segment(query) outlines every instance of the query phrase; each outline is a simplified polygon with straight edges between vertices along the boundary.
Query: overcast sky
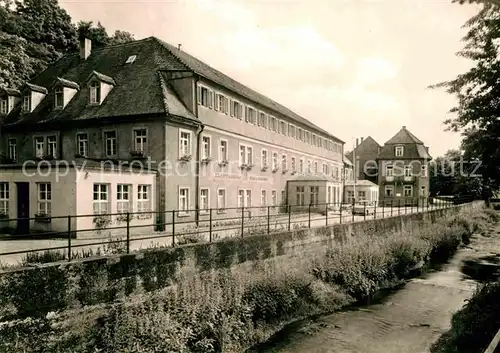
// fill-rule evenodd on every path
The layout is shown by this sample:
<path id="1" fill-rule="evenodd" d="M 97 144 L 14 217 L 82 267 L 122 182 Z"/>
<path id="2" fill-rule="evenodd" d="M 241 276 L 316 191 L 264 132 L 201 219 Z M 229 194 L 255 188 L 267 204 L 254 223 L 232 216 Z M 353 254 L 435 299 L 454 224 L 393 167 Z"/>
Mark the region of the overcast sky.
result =
<path id="1" fill-rule="evenodd" d="M 131 32 L 139 39 L 154 35 L 174 45 L 182 43 L 182 49 L 244 84 L 272 98 L 346 141 L 346 149 L 350 149 L 356 137 L 372 135 L 381 145 L 404 125 L 428 145 L 432 156 L 439 156 L 449 149 L 459 147 L 460 135 L 444 131 L 443 121 L 449 117 L 448 111 L 455 103 L 455 99 L 441 90 L 430 90 L 426 86 L 453 78 L 469 68 L 471 63 L 454 55 L 462 46 L 460 40 L 465 32 L 461 25 L 478 10 L 476 6 L 451 4 L 451 0 L 273 0 L 173 0 L 169 1 L 153 0 L 118 1 L 114 0 L 60 0 L 60 5 L 67 10 L 75 22 L 81 20 L 101 21 L 109 32 L 119 29 Z"/>

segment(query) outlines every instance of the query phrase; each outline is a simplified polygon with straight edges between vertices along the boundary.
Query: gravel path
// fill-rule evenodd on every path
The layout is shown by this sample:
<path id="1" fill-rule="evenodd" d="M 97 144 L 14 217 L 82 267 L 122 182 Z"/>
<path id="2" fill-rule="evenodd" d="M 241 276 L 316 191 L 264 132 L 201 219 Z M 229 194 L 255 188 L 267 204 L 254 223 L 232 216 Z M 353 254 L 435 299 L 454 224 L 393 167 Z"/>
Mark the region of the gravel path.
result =
<path id="1" fill-rule="evenodd" d="M 459 270 L 464 259 L 477 258 L 485 255 L 500 253 L 500 225 L 491 228 L 489 237 L 475 236 L 471 244 L 466 248 L 460 249 L 451 261 L 439 271 L 429 274 L 423 278 L 412 280 L 400 290 L 385 299 L 383 303 L 369 306 L 353 311 L 342 312 L 330 315 L 303 326 L 272 347 L 261 352 L 270 353 L 375 353 L 428 353 L 431 346 L 441 334 L 449 330 L 451 315 L 462 308 L 465 300 L 471 297 L 476 286 L 476 281 L 466 278 Z"/>

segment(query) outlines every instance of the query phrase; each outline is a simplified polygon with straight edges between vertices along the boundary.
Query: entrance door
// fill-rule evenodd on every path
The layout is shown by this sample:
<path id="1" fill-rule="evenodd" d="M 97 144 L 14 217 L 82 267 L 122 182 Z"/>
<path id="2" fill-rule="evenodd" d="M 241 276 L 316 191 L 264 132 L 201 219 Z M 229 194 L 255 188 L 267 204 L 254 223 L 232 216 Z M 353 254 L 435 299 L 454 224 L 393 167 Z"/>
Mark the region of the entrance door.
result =
<path id="1" fill-rule="evenodd" d="M 18 182 L 17 185 L 17 234 L 29 234 L 29 228 L 30 223 L 29 218 L 29 182 Z"/>

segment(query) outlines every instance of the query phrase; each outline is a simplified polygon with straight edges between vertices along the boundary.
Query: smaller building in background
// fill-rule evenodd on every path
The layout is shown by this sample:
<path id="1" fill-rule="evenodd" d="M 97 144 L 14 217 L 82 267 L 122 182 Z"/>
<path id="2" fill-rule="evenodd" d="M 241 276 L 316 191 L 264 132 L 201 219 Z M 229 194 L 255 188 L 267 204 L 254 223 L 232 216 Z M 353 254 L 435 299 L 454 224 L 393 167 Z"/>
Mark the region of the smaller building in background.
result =
<path id="1" fill-rule="evenodd" d="M 309 204 L 311 208 L 311 212 L 324 212 L 326 208 L 333 209 L 339 208 L 342 200 L 342 189 L 337 179 L 327 175 L 302 175 L 287 181 L 287 191 L 289 204 L 292 205 L 292 212 L 296 212 L 309 211 Z"/>
<path id="2" fill-rule="evenodd" d="M 357 180 L 356 182 L 352 181 L 346 181 L 344 188 L 344 203 L 352 204 L 356 195 L 356 202 L 361 202 L 365 201 L 371 205 L 377 205 L 379 200 L 379 186 L 376 184 L 368 180 Z"/>

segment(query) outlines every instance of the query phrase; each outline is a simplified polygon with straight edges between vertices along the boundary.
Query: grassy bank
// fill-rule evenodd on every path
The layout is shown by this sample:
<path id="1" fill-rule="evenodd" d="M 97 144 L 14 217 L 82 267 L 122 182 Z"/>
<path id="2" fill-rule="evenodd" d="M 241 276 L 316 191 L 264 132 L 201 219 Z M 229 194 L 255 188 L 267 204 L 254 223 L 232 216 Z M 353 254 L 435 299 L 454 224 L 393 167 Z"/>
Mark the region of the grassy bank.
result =
<path id="1" fill-rule="evenodd" d="M 315 254 L 307 265 L 294 268 L 255 268 L 248 272 L 214 271 L 183 278 L 177 286 L 146 294 L 140 294 L 110 305 L 91 306 L 77 310 L 51 314 L 44 318 L 30 319 L 0 324 L 0 352 L 122 352 L 126 353 L 153 352 L 239 352 L 266 339 L 291 321 L 311 315 L 331 312 L 371 296 L 379 290 L 400 282 L 423 264 L 445 262 L 462 243 L 467 243 L 474 232 L 483 230 L 493 218 L 492 213 L 478 211 L 464 211 L 450 218 L 441 219 L 440 223 L 415 225 L 401 232 L 378 235 L 359 235 L 342 244 L 338 244 L 321 254 Z"/>
<path id="2" fill-rule="evenodd" d="M 486 283 L 480 287 L 470 301 L 467 302 L 463 309 L 453 315 L 451 325 L 451 329 L 438 340 L 431 348 L 431 353 L 483 353 L 493 339 L 500 327 L 500 303 L 498 299 L 500 296 L 500 282 Z M 494 352 L 498 352 L 498 348 Z"/>

